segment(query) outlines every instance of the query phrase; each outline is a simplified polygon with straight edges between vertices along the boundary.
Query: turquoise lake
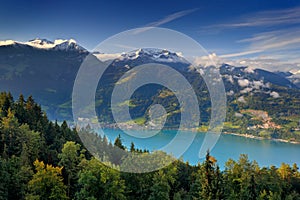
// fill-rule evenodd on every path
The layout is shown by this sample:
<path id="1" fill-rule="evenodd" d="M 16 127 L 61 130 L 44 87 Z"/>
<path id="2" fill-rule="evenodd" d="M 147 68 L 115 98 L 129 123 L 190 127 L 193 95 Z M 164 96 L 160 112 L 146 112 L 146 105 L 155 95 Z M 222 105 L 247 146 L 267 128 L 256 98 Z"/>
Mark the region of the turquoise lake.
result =
<path id="1" fill-rule="evenodd" d="M 290 164 L 296 163 L 300 166 L 300 144 L 292 144 L 268 140 L 260 140 L 248 138 L 225 134 L 222 133 L 217 143 L 211 151 L 211 155 L 216 158 L 221 169 L 224 169 L 225 162 L 230 158 L 237 160 L 240 154 L 247 154 L 250 161 L 251 160 L 256 160 L 260 166 L 269 166 L 273 165 L 278 167 L 283 162 Z M 132 141 L 138 149 L 147 149 L 151 151 L 159 149 L 169 143 L 176 134 L 176 131 L 172 130 L 165 130 L 155 136 L 148 138 L 136 138 L 126 134 L 120 130 L 106 129 L 103 131 L 110 141 L 114 141 L 116 137 L 120 134 L 124 145 L 129 148 Z M 189 163 L 194 165 L 204 160 L 198 158 L 199 151 L 205 136 L 205 133 L 198 133 L 188 150 L 184 153 L 182 157 L 184 161 L 188 161 Z"/>

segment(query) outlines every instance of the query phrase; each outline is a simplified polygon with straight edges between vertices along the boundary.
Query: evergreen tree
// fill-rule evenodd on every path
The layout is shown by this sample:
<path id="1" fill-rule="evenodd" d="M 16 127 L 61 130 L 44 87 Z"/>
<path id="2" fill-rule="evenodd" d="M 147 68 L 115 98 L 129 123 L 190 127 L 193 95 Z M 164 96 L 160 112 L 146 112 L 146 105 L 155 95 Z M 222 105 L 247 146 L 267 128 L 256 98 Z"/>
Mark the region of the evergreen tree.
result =
<path id="1" fill-rule="evenodd" d="M 115 146 L 123 150 L 125 150 L 126 149 L 124 145 L 122 143 L 121 136 L 120 133 L 116 139 L 115 138 L 114 146 Z"/>
<path id="2" fill-rule="evenodd" d="M 154 175 L 153 180 L 153 185 L 151 188 L 151 193 L 149 199 L 149 200 L 166 199 L 170 199 L 169 193 L 170 193 L 171 188 L 168 181 L 166 174 L 161 170 L 160 170 Z"/>
<path id="3" fill-rule="evenodd" d="M 213 180 L 216 178 L 215 175 L 215 169 L 214 169 L 216 161 L 214 157 L 210 156 L 209 150 L 208 152 L 207 150 L 206 158 L 202 168 L 203 168 L 203 173 L 201 189 L 201 198 L 209 200 L 216 199 L 215 197 L 218 192 L 218 189 L 220 188 L 216 188 L 216 185 L 214 185 L 215 181 Z"/>
<path id="4" fill-rule="evenodd" d="M 254 176 L 252 173 L 249 185 L 247 189 L 248 193 L 248 199 L 251 200 L 256 200 L 257 198 L 256 185 Z"/>
<path id="5" fill-rule="evenodd" d="M 131 142 L 130 151 L 131 152 L 135 152 L 135 150 L 136 150 L 133 142 Z"/>
<path id="6" fill-rule="evenodd" d="M 59 165 L 63 167 L 64 167 L 64 171 L 66 172 L 67 188 L 67 193 L 68 197 L 74 197 L 76 183 L 78 179 L 77 174 L 79 170 L 79 163 L 85 158 L 84 154 L 84 150 L 81 150 L 81 146 L 72 141 L 67 141 L 64 145 L 60 154 L 58 154 L 59 160 L 60 158 Z"/>

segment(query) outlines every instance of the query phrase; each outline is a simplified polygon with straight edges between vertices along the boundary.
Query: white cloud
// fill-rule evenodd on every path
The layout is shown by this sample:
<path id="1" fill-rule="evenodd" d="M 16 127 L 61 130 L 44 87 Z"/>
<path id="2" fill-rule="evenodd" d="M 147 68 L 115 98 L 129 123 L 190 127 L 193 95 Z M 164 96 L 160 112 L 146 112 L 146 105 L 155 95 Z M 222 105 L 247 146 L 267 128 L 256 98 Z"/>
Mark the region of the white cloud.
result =
<path id="1" fill-rule="evenodd" d="M 275 98 L 279 98 L 280 96 L 277 92 L 273 91 L 270 93 L 271 98 L 272 97 Z"/>
<path id="2" fill-rule="evenodd" d="M 276 55 L 268 56 L 262 56 L 250 58 L 230 59 L 225 56 L 219 56 L 215 53 L 212 53 L 208 55 L 195 58 L 194 64 L 197 66 L 198 65 L 204 66 L 204 67 L 213 65 L 218 66 L 222 65 L 224 63 L 237 67 L 242 67 L 240 66 L 247 67 L 244 71 L 248 73 L 254 73 L 254 69 L 258 68 L 260 69 L 264 69 L 270 71 L 289 71 L 291 70 L 296 71 L 300 70 L 300 63 L 283 61 L 281 60 L 281 56 Z"/>
<path id="3" fill-rule="evenodd" d="M 247 16 L 242 16 L 238 21 L 210 26 L 210 28 L 237 28 L 246 27 L 271 26 L 275 26 L 291 24 L 299 24 L 300 22 L 300 7 L 293 7 L 295 8 L 291 8 L 278 10 L 263 11 L 257 12 Z"/>
<path id="4" fill-rule="evenodd" d="M 244 72 L 253 73 L 253 69 L 259 68 L 260 69 L 264 69 L 270 71 L 289 71 L 293 69 L 296 70 L 300 70 L 300 67 L 297 67 L 298 63 L 283 61 L 281 59 L 273 58 L 271 57 L 276 57 L 276 55 L 272 55 L 274 56 L 267 56 L 269 57 L 263 56 L 256 57 L 250 58 L 244 58 L 238 59 L 224 60 L 224 62 L 234 66 L 247 66 L 247 67 Z"/>
<path id="5" fill-rule="evenodd" d="M 240 79 L 239 81 L 238 79 L 238 83 L 241 87 L 245 87 L 249 85 L 249 80 L 245 79 Z"/>
<path id="6" fill-rule="evenodd" d="M 285 60 L 289 60 L 289 62 L 293 62 L 293 60 L 299 64 L 299 57 L 295 55 L 299 55 L 300 35 L 300 27 L 294 28 L 289 28 L 282 30 L 272 31 L 259 33 L 252 36 L 252 37 L 237 41 L 237 42 L 242 43 L 248 43 L 248 47 L 244 49 L 239 52 L 230 53 L 219 56 L 222 58 L 236 58 L 247 55 L 253 55 L 260 54 L 265 53 L 263 54 L 277 55 L 277 57 L 284 58 Z"/>
<path id="7" fill-rule="evenodd" d="M 251 54 L 259 53 L 263 51 L 264 50 L 257 49 L 259 50 L 252 50 L 239 52 L 235 53 L 220 55 L 221 58 L 227 58 L 238 57 Z"/>
<path id="8" fill-rule="evenodd" d="M 236 52 L 227 53 L 219 56 L 222 58 L 229 59 L 236 59 L 243 56 L 251 55 L 255 57 L 244 62 L 243 64 L 247 66 L 255 65 L 254 68 L 264 68 L 268 70 L 288 70 L 293 67 L 300 67 L 300 61 L 299 57 L 300 49 L 299 50 L 300 42 L 300 27 L 298 26 L 300 23 L 300 6 L 297 7 L 277 10 L 262 11 L 250 14 L 246 16 L 240 16 L 236 21 L 204 27 L 207 29 L 233 29 L 245 27 L 272 27 L 272 31 L 268 31 L 254 34 L 250 37 L 238 40 L 237 43 L 245 43 L 247 47 Z M 266 55 L 272 55 L 273 62 L 268 62 L 257 58 L 263 54 Z"/>
<path id="9" fill-rule="evenodd" d="M 254 73 L 254 69 L 253 68 L 248 66 L 248 67 L 244 69 L 244 72 L 249 73 Z M 245 61 L 243 61 L 239 63 L 243 64 L 247 64 L 247 62 Z"/>
<path id="10" fill-rule="evenodd" d="M 300 31 L 299 27 L 295 27 L 297 28 L 288 28 L 281 30 L 272 31 L 259 33 L 254 35 L 250 38 L 242 39 L 244 40 L 239 40 L 238 42 L 244 43 L 246 42 L 251 44 L 250 47 L 249 51 L 253 50 L 264 51 L 269 50 L 288 49 L 292 47 L 297 47 L 297 43 L 300 43 Z"/>
<path id="11" fill-rule="evenodd" d="M 229 95 L 227 96 L 231 96 L 234 95 L 234 91 L 232 90 L 231 90 L 225 94 Z"/>
<path id="12" fill-rule="evenodd" d="M 256 89 L 260 89 L 260 87 L 264 87 L 264 85 L 263 81 L 253 81 L 252 83 L 254 88 Z"/>
<path id="13" fill-rule="evenodd" d="M 203 56 L 197 57 L 194 59 L 193 64 L 197 66 L 203 66 L 205 67 L 213 65 L 215 66 L 219 66 L 224 63 L 224 60 L 220 57 L 215 54 L 217 53 L 213 53 L 206 56 Z"/>
<path id="14" fill-rule="evenodd" d="M 246 102 L 243 96 L 241 96 L 236 100 L 242 103 L 246 103 Z"/>
<path id="15" fill-rule="evenodd" d="M 146 25 L 145 26 L 144 28 L 140 29 L 134 33 L 137 34 L 146 31 L 152 28 L 153 27 L 157 27 L 170 22 L 182 17 L 183 17 L 194 12 L 198 10 L 198 8 L 194 8 L 194 9 L 185 10 L 174 13 L 169 15 L 164 18 L 154 22 L 152 22 Z"/>
<path id="16" fill-rule="evenodd" d="M 118 53 L 114 54 L 97 53 L 96 53 L 92 55 L 96 56 L 99 60 L 104 61 L 115 59 L 121 56 L 122 55 Z"/>
<path id="17" fill-rule="evenodd" d="M 245 94 L 250 92 L 254 89 L 253 88 L 247 87 L 240 91 L 241 94 Z"/>
<path id="18" fill-rule="evenodd" d="M 248 67 L 243 70 L 247 73 L 254 73 L 254 69 L 264 69 L 270 71 L 299 71 L 300 69 L 300 59 L 295 61 L 298 61 L 299 63 L 291 61 L 283 61 L 281 55 L 278 55 L 274 54 L 270 56 L 266 56 L 264 55 L 256 57 L 250 58 L 242 58 L 236 59 L 230 58 L 225 58 L 223 55 L 219 56 L 215 53 L 212 53 L 208 55 L 195 58 L 195 59 L 194 63 L 197 67 L 198 65 L 206 67 L 211 65 L 220 66 L 225 63 L 236 67 Z M 295 54 L 298 55 L 300 54 Z"/>

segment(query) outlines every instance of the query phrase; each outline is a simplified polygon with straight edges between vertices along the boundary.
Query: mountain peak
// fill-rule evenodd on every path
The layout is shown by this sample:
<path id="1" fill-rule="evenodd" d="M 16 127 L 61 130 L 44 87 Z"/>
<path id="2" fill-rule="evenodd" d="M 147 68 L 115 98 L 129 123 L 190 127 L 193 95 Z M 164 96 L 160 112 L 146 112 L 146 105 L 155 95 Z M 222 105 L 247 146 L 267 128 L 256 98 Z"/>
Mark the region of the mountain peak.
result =
<path id="1" fill-rule="evenodd" d="M 128 60 L 143 59 L 145 58 L 150 59 L 157 62 L 171 62 L 178 63 L 176 62 L 184 63 L 188 63 L 181 55 L 167 50 L 166 49 L 146 48 L 141 48 L 136 50 L 121 54 L 121 56 L 117 59 L 122 60 Z"/>
<path id="2" fill-rule="evenodd" d="M 54 41 L 55 46 L 54 49 L 59 50 L 72 50 L 87 51 L 86 49 L 77 44 L 77 42 L 73 39 L 65 40 L 59 39 Z"/>
<path id="3" fill-rule="evenodd" d="M 0 41 L 0 46 L 8 46 L 17 44 L 30 46 L 34 48 L 41 49 L 45 49 L 64 50 L 74 50 L 85 51 L 87 50 L 77 44 L 77 42 L 73 39 L 65 40 L 67 39 L 57 39 L 53 41 L 48 40 L 46 39 L 36 38 L 25 42 L 20 42 L 12 40 L 10 40 Z"/>
<path id="4" fill-rule="evenodd" d="M 77 42 L 73 39 L 65 40 L 67 39 L 56 39 L 55 41 L 54 39 L 54 44 L 58 45 L 64 43 L 73 44 L 71 43 L 77 44 Z"/>
<path id="5" fill-rule="evenodd" d="M 37 43 L 41 44 L 48 43 L 52 43 L 53 45 L 53 42 L 49 40 L 45 39 L 37 38 L 30 40 L 27 42 L 33 43 Z"/>
<path id="6" fill-rule="evenodd" d="M 0 41 L 0 46 L 5 46 L 12 45 L 16 43 L 14 40 L 3 40 L 5 41 Z"/>
<path id="7" fill-rule="evenodd" d="M 54 43 L 53 42 L 46 39 L 35 38 L 37 39 L 28 40 L 30 41 L 23 43 L 25 44 L 36 48 L 47 49 L 52 48 L 54 47 Z"/>
<path id="8" fill-rule="evenodd" d="M 295 75 L 299 75 L 300 74 L 300 70 L 297 68 L 298 69 L 293 69 L 289 71 L 291 73 Z"/>

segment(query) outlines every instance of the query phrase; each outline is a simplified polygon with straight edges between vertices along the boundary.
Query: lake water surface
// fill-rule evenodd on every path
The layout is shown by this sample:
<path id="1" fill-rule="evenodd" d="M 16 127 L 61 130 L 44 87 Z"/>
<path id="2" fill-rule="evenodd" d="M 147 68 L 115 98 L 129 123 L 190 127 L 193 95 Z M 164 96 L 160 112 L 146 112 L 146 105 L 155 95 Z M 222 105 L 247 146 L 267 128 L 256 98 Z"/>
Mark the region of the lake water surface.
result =
<path id="1" fill-rule="evenodd" d="M 230 158 L 237 160 L 240 154 L 247 154 L 250 160 L 256 160 L 260 166 L 267 166 L 274 165 L 278 167 L 283 162 L 290 164 L 296 163 L 300 166 L 300 144 L 292 144 L 268 140 L 260 140 L 248 138 L 225 134 L 221 134 L 220 138 L 215 146 L 211 151 L 211 155 L 216 158 L 221 169 L 224 169 L 225 162 Z M 148 138 L 137 138 L 130 136 L 120 130 L 108 129 L 104 130 L 106 136 L 112 141 L 120 134 L 124 145 L 129 148 L 132 141 L 137 148 L 151 150 L 149 151 L 157 150 L 167 144 L 173 139 L 177 132 L 173 130 L 165 130 L 155 136 Z M 184 161 L 188 161 L 189 163 L 194 165 L 204 160 L 198 158 L 199 151 L 205 136 L 205 133 L 198 133 L 195 138 L 192 144 L 186 152 L 182 156 Z"/>

